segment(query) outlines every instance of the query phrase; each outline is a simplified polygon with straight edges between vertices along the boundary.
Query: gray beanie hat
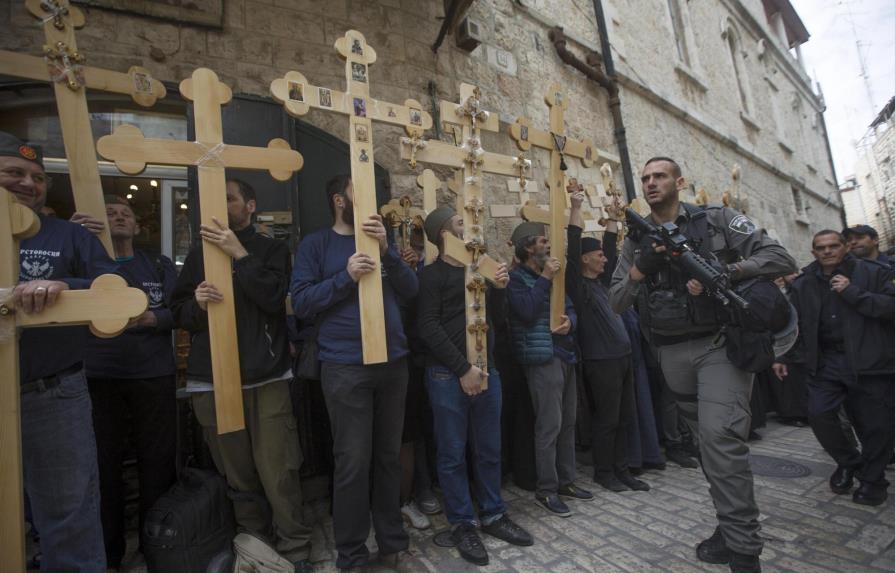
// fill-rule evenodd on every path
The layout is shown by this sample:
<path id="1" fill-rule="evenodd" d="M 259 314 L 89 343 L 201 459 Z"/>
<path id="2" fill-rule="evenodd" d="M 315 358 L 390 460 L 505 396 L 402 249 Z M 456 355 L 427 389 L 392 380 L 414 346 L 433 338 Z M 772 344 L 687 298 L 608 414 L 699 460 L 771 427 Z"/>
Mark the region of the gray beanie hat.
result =
<path id="1" fill-rule="evenodd" d="M 533 236 L 545 236 L 546 229 L 544 224 L 530 221 L 525 221 L 517 226 L 513 232 L 510 241 L 514 246 L 518 246 L 523 243 L 526 238 Z"/>
<path id="2" fill-rule="evenodd" d="M 440 233 L 446 222 L 450 220 L 456 214 L 455 210 L 447 206 L 443 206 L 437 208 L 427 215 L 424 224 L 425 232 L 429 242 L 437 245 L 440 235 Z"/>

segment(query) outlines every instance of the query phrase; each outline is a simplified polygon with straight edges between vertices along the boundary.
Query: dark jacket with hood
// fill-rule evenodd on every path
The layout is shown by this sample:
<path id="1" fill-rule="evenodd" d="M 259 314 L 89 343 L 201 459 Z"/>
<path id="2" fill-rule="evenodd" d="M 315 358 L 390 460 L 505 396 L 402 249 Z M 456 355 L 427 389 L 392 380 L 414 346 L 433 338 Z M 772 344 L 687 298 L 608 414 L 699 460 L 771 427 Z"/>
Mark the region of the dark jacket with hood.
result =
<path id="1" fill-rule="evenodd" d="M 232 261 L 234 297 L 241 378 L 243 386 L 255 384 L 282 374 L 290 368 L 285 309 L 285 302 L 291 268 L 289 251 L 284 243 L 257 233 L 253 226 L 235 232 L 236 236 L 249 254 L 242 259 Z M 172 297 L 171 307 L 176 325 L 191 332 L 191 345 L 187 365 L 187 378 L 212 382 L 212 372 L 207 312 L 200 308 L 194 297 L 194 290 L 204 279 L 203 247 L 201 243 L 191 250 L 183 266 Z"/>

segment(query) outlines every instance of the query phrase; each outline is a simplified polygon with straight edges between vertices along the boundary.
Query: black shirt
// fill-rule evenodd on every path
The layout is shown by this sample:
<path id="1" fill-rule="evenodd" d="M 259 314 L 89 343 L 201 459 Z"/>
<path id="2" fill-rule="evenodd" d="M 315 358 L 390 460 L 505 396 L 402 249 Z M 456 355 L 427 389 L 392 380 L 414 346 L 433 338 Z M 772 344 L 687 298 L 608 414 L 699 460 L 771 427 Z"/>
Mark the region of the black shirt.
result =
<path id="1" fill-rule="evenodd" d="M 842 321 L 841 300 L 839 295 L 829 286 L 829 282 L 832 276 L 825 276 L 818 272 L 817 279 L 822 283 L 821 290 L 822 294 L 820 315 L 819 320 L 819 335 L 821 346 L 830 346 L 840 344 L 844 341 L 844 336 L 842 326 Z"/>

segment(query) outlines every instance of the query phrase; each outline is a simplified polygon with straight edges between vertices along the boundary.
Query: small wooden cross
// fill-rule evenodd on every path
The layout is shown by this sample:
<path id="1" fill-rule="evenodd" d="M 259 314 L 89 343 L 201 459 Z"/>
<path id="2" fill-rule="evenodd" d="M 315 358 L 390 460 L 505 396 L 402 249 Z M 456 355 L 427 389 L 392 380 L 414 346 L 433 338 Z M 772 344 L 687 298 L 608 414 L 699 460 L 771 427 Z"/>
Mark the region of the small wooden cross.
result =
<path id="1" fill-rule="evenodd" d="M 401 240 L 401 249 L 411 248 L 410 237 L 414 227 L 422 231 L 426 215 L 425 211 L 413 206 L 411 198 L 406 195 L 398 199 L 393 199 L 380 209 L 380 213 L 387 225 L 400 230 Z"/>
<path id="2" fill-rule="evenodd" d="M 564 230 L 567 222 L 565 214 L 567 195 L 565 182 L 566 156 L 579 158 L 584 167 L 590 167 L 598 157 L 610 157 L 608 153 L 598 150 L 590 140 L 576 141 L 568 138 L 565 134 L 564 111 L 568 106 L 568 101 L 559 83 L 553 83 L 548 87 L 544 99 L 550 110 L 549 131 L 533 129 L 530 118 L 520 117 L 509 129 L 510 135 L 516 142 L 520 150 L 527 151 L 533 146 L 549 150 L 551 154 L 550 170 L 548 180 L 548 187 L 550 194 L 550 211 L 549 238 L 553 255 L 561 262 L 561 270 L 555 274 L 552 281 L 550 306 L 551 328 L 557 328 L 561 323 L 561 316 L 564 312 L 565 300 L 565 262 L 566 240 Z"/>
<path id="3" fill-rule="evenodd" d="M 80 9 L 69 4 L 69 0 L 26 0 L 25 6 L 34 17 L 40 20 L 45 33 L 44 58 L 0 50 L 0 74 L 52 82 L 54 89 L 74 200 L 77 210 L 104 221 L 106 217 L 104 199 L 84 87 L 129 95 L 140 105 L 149 106 L 167 94 L 164 85 L 151 77 L 148 71 L 139 67 L 133 67 L 125 74 L 84 66 L 85 56 L 78 51 L 74 29 L 85 26 L 85 17 Z M 110 256 L 114 255 L 109 231 L 107 225 L 100 234 L 100 239 Z"/>
<path id="4" fill-rule="evenodd" d="M 415 148 L 407 137 L 401 139 L 401 158 L 446 166 L 459 170 L 452 187 L 458 196 L 457 212 L 464 218 L 464 240 L 446 234 L 444 244 L 445 254 L 466 266 L 465 277 L 466 284 L 467 356 L 469 362 L 487 371 L 487 354 L 481 336 L 486 332 L 487 322 L 485 299 L 474 285 L 478 280 L 484 286 L 483 278 L 494 281 L 499 264 L 485 253 L 484 229 L 485 215 L 482 181 L 484 172 L 514 177 L 520 173 L 519 165 L 528 160 L 486 152 L 481 146 L 481 130 L 498 131 L 498 115 L 489 113 L 482 108 L 480 90 L 475 86 L 463 83 L 460 87 L 460 103 L 440 101 L 440 115 L 443 122 L 461 128 L 457 146 L 431 139 L 421 148 Z"/>
<path id="5" fill-rule="evenodd" d="M 18 328 L 88 324 L 93 334 L 103 337 L 115 336 L 123 331 L 131 320 L 144 312 L 148 304 L 145 294 L 139 289 L 127 287 L 125 280 L 116 275 L 102 275 L 94 280 L 89 290 L 68 290 L 60 293 L 54 305 L 37 314 L 18 313 L 10 298 L 19 278 L 19 241 L 37 234 L 40 227 L 39 219 L 30 209 L 19 203 L 4 189 L 0 187 L 0 251 L 3 255 L 0 267 L 0 443 L 3 449 L 0 464 L 0 559 L 3 571 L 25 572 L 25 550 L 21 430 Z"/>
<path id="6" fill-rule="evenodd" d="M 410 136 L 418 139 L 432 124 L 432 119 L 417 100 L 407 99 L 402 106 L 370 98 L 368 67 L 378 59 L 375 50 L 367 44 L 364 35 L 355 30 L 350 30 L 335 42 L 335 48 L 345 61 L 346 92 L 311 85 L 301 73 L 292 70 L 283 77 L 273 81 L 270 88 L 273 98 L 282 103 L 289 114 L 298 117 L 305 115 L 311 108 L 348 115 L 352 181 L 354 193 L 354 219 L 358 224 L 377 212 L 375 188 L 372 122 L 377 121 L 404 127 Z M 379 272 L 364 274 L 358 284 L 364 364 L 382 363 L 388 360 L 381 276 Z M 358 231 L 355 235 L 356 250 L 369 255 L 379 266 L 380 262 L 379 246 L 376 239 Z"/>
<path id="7" fill-rule="evenodd" d="M 111 135 L 102 137 L 96 146 L 100 155 L 115 162 L 118 169 L 125 173 L 138 174 L 149 164 L 197 166 L 201 220 L 202 224 L 213 226 L 212 216 L 223 222 L 227 220 L 226 183 L 225 168 L 268 170 L 273 178 L 284 181 L 302 167 L 303 159 L 285 140 L 277 138 L 270 141 L 267 148 L 230 145 L 223 143 L 221 109 L 233 97 L 230 88 L 221 82 L 211 69 L 199 68 L 179 85 L 182 96 L 193 103 L 195 116 L 196 142 L 159 139 L 146 139 L 137 127 L 126 125 L 119 126 Z M 206 280 L 215 285 L 224 297 L 222 303 L 208 304 L 208 315 L 217 425 L 220 434 L 244 429 L 244 418 L 233 292 L 232 261 L 224 251 L 207 244 L 202 248 Z"/>

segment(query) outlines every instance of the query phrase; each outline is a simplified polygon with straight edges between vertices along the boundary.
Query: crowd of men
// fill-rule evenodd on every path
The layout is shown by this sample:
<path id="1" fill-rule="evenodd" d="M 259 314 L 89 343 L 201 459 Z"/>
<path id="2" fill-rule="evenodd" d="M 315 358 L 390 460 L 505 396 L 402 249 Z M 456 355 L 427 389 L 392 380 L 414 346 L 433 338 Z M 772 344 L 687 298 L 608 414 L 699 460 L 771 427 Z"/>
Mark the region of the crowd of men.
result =
<path id="1" fill-rule="evenodd" d="M 175 326 L 191 333 L 185 388 L 215 465 L 230 486 L 237 525 L 267 542 L 300 572 L 310 571 L 310 523 L 304 518 L 299 470 L 302 460 L 289 386 L 303 352 L 315 352 L 333 441 L 332 512 L 338 569 L 359 572 L 372 560 L 366 543 L 372 521 L 381 565 L 400 571 L 417 569 L 404 525 L 429 527 L 427 515 L 443 510 L 451 527 L 449 537 L 462 558 L 481 566 L 490 561 L 481 533 L 524 548 L 538 541 L 511 518 L 501 494 L 503 443 L 505 384 L 524 388 L 533 457 L 533 499 L 547 515 L 564 517 L 596 495 L 577 484 L 576 445 L 590 444 L 593 481 L 608 492 L 651 489 L 639 476 L 672 463 L 704 471 L 719 520 L 715 533 L 697 546 L 697 558 L 742 573 L 759 572 L 762 543 L 747 447 L 754 373 L 731 348 L 735 329 L 714 284 L 703 284 L 685 273 L 656 235 L 627 236 L 618 255 L 614 222 L 600 240 L 583 236 L 583 190 L 572 180 L 567 253 L 550 245 L 544 225 L 524 222 L 512 232 L 513 265 L 500 265 L 487 289 L 487 370 L 466 359 L 466 266 L 445 253 L 445 237 L 463 238 L 463 218 L 447 206 L 427 216 L 423 232 L 439 250 L 437 261 L 423 266 L 420 253 L 392 245 L 380 215 L 355 222 L 351 178 L 339 175 L 324 189 L 334 224 L 302 238 L 293 260 L 285 244 L 255 230 L 255 189 L 240 179 L 227 181 L 228 220 L 204 225 L 179 274 L 167 258 L 133 248 L 140 224 L 127 200 L 108 197 L 106 223 L 77 213 L 71 222 L 40 214 L 41 232 L 21 242 L 21 281 L 13 293 L 22 312 L 40 312 L 66 290 L 86 288 L 97 275 L 114 271 L 148 294 L 149 307 L 120 338 L 90 339 L 75 327 L 33 330 L 22 333 L 20 365 L 25 486 L 35 526 L 41 535 L 42 568 L 96 573 L 120 567 L 125 554 L 124 489 L 120 468 L 128 434 L 137 452 L 141 518 L 175 480 L 175 367 L 170 335 Z M 876 506 L 886 501 L 885 468 L 895 445 L 895 273 L 870 226 L 816 233 L 811 248 L 816 260 L 797 276 L 794 258 L 743 215 L 725 207 L 699 207 L 679 201 L 686 182 L 675 160 L 656 156 L 642 168 L 642 189 L 653 224 L 678 228 L 733 286 L 781 281 L 799 318 L 800 338 L 763 367 L 796 396 L 807 393 L 807 418 L 818 440 L 838 465 L 829 485 L 835 493 L 848 493 L 858 479 L 853 501 Z M 218 248 L 231 257 L 246 430 L 217 435 L 207 309 L 223 299 L 218 286 L 203 280 L 203 248 Z M 48 184 L 40 149 L 0 132 L 0 184 L 38 214 L 46 204 Z M 381 273 L 388 362 L 364 365 L 357 281 L 370 273 Z M 566 272 L 566 301 L 559 326 L 551 328 L 549 296 L 557 272 Z M 354 249 L 356 231 L 377 239 L 382 264 Z M 114 244 L 113 261 L 93 233 L 108 224 Z M 291 336 L 283 303 L 289 293 L 300 333 Z M 443 493 L 441 503 L 431 492 L 435 480 Z M 853 426 L 859 446 L 845 434 Z"/>

